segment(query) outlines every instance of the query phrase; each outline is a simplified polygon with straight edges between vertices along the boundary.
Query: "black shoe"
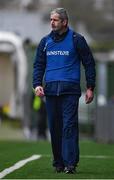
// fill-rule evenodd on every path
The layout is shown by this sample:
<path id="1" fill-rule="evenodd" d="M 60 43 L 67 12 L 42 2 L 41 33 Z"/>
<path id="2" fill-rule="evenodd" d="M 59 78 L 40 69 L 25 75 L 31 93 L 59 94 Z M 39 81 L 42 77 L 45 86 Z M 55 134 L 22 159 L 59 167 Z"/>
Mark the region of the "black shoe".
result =
<path id="1" fill-rule="evenodd" d="M 58 167 L 60 166 L 56 167 L 55 166 L 55 171 L 58 173 L 64 172 L 64 167 L 60 167 L 62 166 Z"/>
<path id="2" fill-rule="evenodd" d="M 64 172 L 67 174 L 73 174 L 77 171 L 76 170 L 74 166 L 67 166 L 69 167 L 65 167 Z"/>

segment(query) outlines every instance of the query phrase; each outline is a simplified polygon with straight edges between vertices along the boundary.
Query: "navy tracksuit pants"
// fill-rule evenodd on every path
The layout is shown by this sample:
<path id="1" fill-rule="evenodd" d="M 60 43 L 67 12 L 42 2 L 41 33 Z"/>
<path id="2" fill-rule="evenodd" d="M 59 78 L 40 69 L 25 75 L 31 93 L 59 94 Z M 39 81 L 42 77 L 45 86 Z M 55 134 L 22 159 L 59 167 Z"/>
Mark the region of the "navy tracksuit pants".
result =
<path id="1" fill-rule="evenodd" d="M 68 95 L 52 96 L 47 96 L 46 99 L 46 104 L 48 117 L 48 121 L 51 138 L 52 149 L 54 161 L 53 159 L 53 166 L 76 166 L 79 160 L 79 144 L 78 140 L 79 136 L 78 121 L 78 112 L 79 96 L 72 94 L 70 95 L 66 94 Z"/>

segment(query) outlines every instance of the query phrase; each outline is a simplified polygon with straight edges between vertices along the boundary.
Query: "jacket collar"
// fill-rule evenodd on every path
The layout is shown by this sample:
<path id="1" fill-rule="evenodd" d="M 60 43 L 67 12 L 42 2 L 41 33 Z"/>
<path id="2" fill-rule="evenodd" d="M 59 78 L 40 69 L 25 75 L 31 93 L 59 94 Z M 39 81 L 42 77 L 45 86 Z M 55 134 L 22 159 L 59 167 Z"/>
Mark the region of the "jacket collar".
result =
<path id="1" fill-rule="evenodd" d="M 67 28 L 67 31 L 61 34 L 60 34 L 56 31 L 51 31 L 50 35 L 52 39 L 56 42 L 61 41 L 65 38 L 69 30 L 69 28 Z"/>

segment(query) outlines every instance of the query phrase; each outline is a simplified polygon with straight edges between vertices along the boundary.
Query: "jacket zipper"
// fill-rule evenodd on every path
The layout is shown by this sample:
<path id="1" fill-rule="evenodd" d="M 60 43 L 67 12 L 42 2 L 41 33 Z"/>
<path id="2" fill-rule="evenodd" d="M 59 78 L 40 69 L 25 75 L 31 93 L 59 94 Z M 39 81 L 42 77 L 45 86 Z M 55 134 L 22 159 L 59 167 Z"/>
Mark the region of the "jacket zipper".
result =
<path id="1" fill-rule="evenodd" d="M 59 96 L 60 92 L 60 82 L 58 82 L 57 91 L 57 96 Z"/>

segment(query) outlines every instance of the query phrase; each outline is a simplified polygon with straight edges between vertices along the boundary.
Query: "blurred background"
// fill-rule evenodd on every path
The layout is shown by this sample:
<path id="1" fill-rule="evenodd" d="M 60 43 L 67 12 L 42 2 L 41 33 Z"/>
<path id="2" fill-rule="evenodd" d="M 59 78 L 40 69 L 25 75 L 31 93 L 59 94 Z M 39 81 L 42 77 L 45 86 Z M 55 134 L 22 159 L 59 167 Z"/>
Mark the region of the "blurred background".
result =
<path id="1" fill-rule="evenodd" d="M 4 0 L 0 0 L 0 139 L 11 139 L 44 140 L 49 140 L 49 135 L 47 125 L 47 117 L 45 107 L 45 98 L 39 98 L 34 96 L 32 88 L 32 76 L 34 57 L 36 48 L 41 38 L 50 32 L 50 23 L 49 14 L 52 9 L 58 7 L 63 7 L 67 9 L 69 13 L 69 24 L 75 31 L 82 34 L 87 41 L 93 53 L 96 63 L 97 78 L 94 101 L 89 105 L 85 105 L 84 98 L 86 87 L 85 77 L 83 67 L 82 70 L 81 82 L 82 92 L 82 96 L 80 99 L 79 112 L 79 116 L 80 138 L 90 138 L 100 142 L 110 143 L 114 143 L 114 76 L 114 4 L 114 0 L 69 0 Z"/>

